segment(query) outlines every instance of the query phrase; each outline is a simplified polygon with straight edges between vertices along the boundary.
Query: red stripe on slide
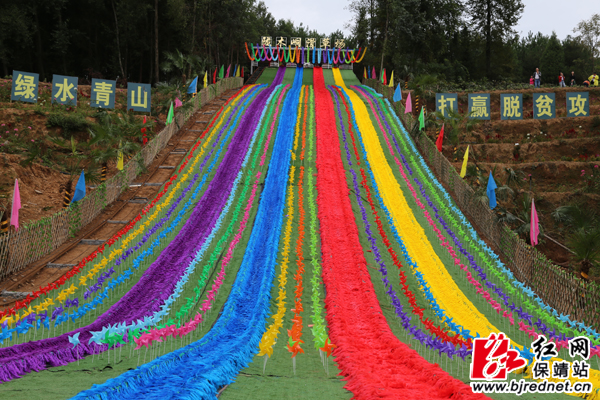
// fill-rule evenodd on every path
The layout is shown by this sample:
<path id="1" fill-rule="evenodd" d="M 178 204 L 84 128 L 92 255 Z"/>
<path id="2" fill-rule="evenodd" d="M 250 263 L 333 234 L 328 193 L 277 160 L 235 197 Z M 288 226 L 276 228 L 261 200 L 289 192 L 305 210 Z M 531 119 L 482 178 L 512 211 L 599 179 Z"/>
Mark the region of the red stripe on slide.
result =
<path id="1" fill-rule="evenodd" d="M 473 394 L 470 387 L 452 377 L 435 364 L 429 363 L 392 333 L 379 305 L 366 265 L 366 261 L 359 240 L 357 227 L 351 206 L 335 120 L 333 101 L 325 86 L 322 70 L 315 67 L 313 75 L 316 113 L 317 163 L 317 202 L 322 248 L 323 279 L 326 286 L 326 308 L 330 339 L 338 346 L 334 351 L 335 358 L 348 382 L 345 387 L 354 394 L 357 399 L 480 399 L 486 396 Z"/>

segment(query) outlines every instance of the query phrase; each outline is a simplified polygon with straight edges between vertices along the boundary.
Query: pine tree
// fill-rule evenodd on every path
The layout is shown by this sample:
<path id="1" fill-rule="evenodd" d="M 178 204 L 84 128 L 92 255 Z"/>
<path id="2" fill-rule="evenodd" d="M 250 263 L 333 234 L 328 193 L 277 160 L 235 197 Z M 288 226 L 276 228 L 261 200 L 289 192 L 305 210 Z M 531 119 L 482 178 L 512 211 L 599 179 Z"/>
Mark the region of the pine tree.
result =
<path id="1" fill-rule="evenodd" d="M 482 34 L 485 41 L 485 61 L 486 75 L 491 78 L 492 45 L 495 43 L 503 43 L 503 38 L 507 38 L 514 32 L 512 28 L 516 25 L 523 11 L 524 6 L 521 0 L 466 0 L 466 8 L 471 18 L 471 23 L 474 30 Z"/>
<path id="2" fill-rule="evenodd" d="M 580 34 L 576 38 L 589 49 L 591 62 L 592 72 L 595 68 L 594 58 L 600 56 L 600 14 L 597 13 L 592 15 L 590 19 L 581 21 L 573 31 Z"/>
<path id="3" fill-rule="evenodd" d="M 540 69 L 543 74 L 542 78 L 544 83 L 558 84 L 558 77 L 561 72 L 565 73 L 565 81 L 567 78 L 568 74 L 563 71 L 564 67 L 564 54 L 563 47 L 561 43 L 554 32 L 549 39 L 543 54 Z"/>

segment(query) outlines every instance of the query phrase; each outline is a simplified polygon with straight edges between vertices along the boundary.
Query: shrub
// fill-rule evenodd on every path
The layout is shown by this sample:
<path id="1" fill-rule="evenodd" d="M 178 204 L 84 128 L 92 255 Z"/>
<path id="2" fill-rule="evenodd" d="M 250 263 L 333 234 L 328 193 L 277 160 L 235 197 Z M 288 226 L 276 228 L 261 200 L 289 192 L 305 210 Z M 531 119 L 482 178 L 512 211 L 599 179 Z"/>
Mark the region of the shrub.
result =
<path id="1" fill-rule="evenodd" d="M 86 131 L 91 125 L 89 121 L 87 121 L 83 115 L 75 113 L 71 114 L 59 113 L 49 113 L 46 124 L 49 127 L 59 127 L 63 129 L 63 136 L 69 137 L 71 132 L 79 132 Z"/>

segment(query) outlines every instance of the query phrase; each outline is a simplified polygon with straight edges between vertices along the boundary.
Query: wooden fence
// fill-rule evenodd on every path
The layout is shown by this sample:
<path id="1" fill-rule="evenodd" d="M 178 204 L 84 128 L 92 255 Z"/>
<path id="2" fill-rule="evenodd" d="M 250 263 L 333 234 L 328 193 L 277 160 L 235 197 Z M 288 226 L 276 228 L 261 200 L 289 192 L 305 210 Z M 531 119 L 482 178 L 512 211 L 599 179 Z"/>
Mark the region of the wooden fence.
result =
<path id="1" fill-rule="evenodd" d="M 475 199 L 475 192 L 460 176 L 454 167 L 437 149 L 435 145 L 427 135 L 421 134 L 413 138 L 423 158 L 452 197 L 465 216 L 474 224 L 479 233 L 483 234 L 516 278 L 528 286 L 548 305 L 565 315 L 570 315 L 571 320 L 577 320 L 600 331 L 600 288 L 594 283 L 587 282 L 555 265 L 543 254 L 535 248 L 530 246 L 504 223 L 498 222 L 496 215 L 488 206 Z M 376 80 L 366 79 L 363 83 L 377 91 L 394 104 L 394 110 L 409 131 L 415 122 L 413 114 L 405 114 L 401 103 L 393 103 L 394 89 L 386 86 Z"/>
<path id="2" fill-rule="evenodd" d="M 130 185 L 143 170 L 142 165 L 146 167 L 151 164 L 157 154 L 166 146 L 172 137 L 185 123 L 190 116 L 208 102 L 221 95 L 225 91 L 243 86 L 243 78 L 234 77 L 222 80 L 199 91 L 197 95 L 189 101 L 193 103 L 193 107 L 189 108 L 185 111 L 177 113 L 172 124 L 167 126 L 142 148 L 140 152 L 130 160 L 118 174 L 109 179 L 87 194 L 84 199 L 75 203 L 70 207 L 62 210 L 48 217 L 22 225 L 16 232 L 12 230 L 0 238 L 0 281 L 11 274 L 19 271 L 29 264 L 43 257 L 59 247 L 102 212 L 105 207 L 117 199 L 122 192 L 128 189 Z"/>

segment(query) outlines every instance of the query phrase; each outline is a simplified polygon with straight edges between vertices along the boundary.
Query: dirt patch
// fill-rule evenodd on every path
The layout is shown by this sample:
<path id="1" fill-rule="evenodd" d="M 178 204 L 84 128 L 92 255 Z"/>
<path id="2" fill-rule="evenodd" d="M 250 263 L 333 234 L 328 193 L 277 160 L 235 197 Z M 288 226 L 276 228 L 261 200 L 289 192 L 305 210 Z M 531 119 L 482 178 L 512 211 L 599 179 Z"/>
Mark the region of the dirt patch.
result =
<path id="1" fill-rule="evenodd" d="M 470 154 L 475 159 L 481 161 L 497 163 L 508 163 L 512 165 L 533 162 L 543 162 L 547 160 L 576 161 L 586 161 L 591 159 L 600 158 L 600 137 L 594 138 L 561 139 L 544 142 L 486 143 L 482 144 L 470 143 Z M 445 146 L 444 153 L 451 157 L 453 156 L 453 146 Z"/>
<path id="2" fill-rule="evenodd" d="M 12 198 L 15 179 L 18 178 L 22 207 L 19 214 L 20 224 L 45 217 L 57 212 L 61 209 L 62 201 L 62 196 L 59 190 L 60 185 L 69 180 L 67 176 L 55 170 L 36 164 L 26 167 L 19 165 L 23 157 L 12 154 L 0 153 L 0 206 L 7 210 Z"/>
<path id="3" fill-rule="evenodd" d="M 68 140 L 72 138 L 78 143 L 90 141 L 89 127 L 98 122 L 98 109 L 90 107 L 90 98 L 91 86 L 79 84 L 77 108 L 50 104 L 51 83 L 39 82 L 38 103 L 9 102 L 11 80 L 0 80 L 0 210 L 9 206 L 12 196 L 15 178 L 19 178 L 23 207 L 20 214 L 20 224 L 48 216 L 60 210 L 62 202 L 62 195 L 59 191 L 59 186 L 69 180 L 61 171 L 66 171 L 62 156 L 70 152 L 54 143 L 51 139 L 62 137 Z M 115 110 L 108 112 L 122 116 L 126 110 L 127 94 L 124 88 L 116 90 Z M 153 122 L 152 128 L 145 133 L 149 141 L 165 127 L 163 114 L 162 120 L 155 116 L 149 119 Z M 106 177 L 110 178 L 117 173 L 116 160 L 109 162 Z M 78 168 L 85 168 L 89 186 L 99 183 L 90 181 L 91 177 L 88 173 L 89 156 Z M 161 95 L 153 95 L 153 102 L 157 104 Z M 93 172 L 99 180 L 100 166 Z M 136 115 L 134 119 L 141 122 L 144 116 Z M 142 138 L 133 139 L 142 145 Z M 88 157 L 89 149 L 82 152 Z M 67 125 L 71 131 L 65 133 Z M 25 162 L 29 157 L 33 162 Z"/>
<path id="4" fill-rule="evenodd" d="M 563 192 L 568 191 L 573 192 L 579 189 L 584 189 L 586 181 L 582 179 L 581 171 L 590 170 L 594 170 L 596 163 L 555 161 L 547 161 L 545 162 L 536 162 L 516 164 L 510 164 L 482 162 L 478 163 L 480 169 L 487 172 L 492 171 L 495 179 L 498 185 L 504 184 L 507 180 L 510 169 L 520 172 L 521 186 L 535 192 L 541 191 L 546 192 Z M 459 172 L 461 163 L 453 163 Z"/>

